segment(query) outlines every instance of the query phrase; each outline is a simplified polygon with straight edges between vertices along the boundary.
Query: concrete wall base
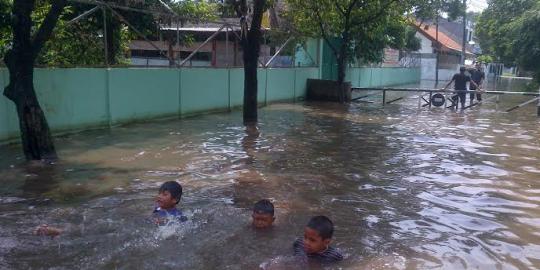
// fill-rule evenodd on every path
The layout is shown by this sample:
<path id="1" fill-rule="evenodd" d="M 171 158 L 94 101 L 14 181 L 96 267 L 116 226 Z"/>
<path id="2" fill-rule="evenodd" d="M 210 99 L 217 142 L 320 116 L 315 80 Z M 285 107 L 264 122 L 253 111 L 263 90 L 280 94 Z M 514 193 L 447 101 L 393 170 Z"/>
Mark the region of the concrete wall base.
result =
<path id="1" fill-rule="evenodd" d="M 340 84 L 335 81 L 330 80 L 308 79 L 307 84 L 307 94 L 306 99 L 309 101 L 318 101 L 341 102 L 351 102 L 351 83 L 347 82 Z"/>

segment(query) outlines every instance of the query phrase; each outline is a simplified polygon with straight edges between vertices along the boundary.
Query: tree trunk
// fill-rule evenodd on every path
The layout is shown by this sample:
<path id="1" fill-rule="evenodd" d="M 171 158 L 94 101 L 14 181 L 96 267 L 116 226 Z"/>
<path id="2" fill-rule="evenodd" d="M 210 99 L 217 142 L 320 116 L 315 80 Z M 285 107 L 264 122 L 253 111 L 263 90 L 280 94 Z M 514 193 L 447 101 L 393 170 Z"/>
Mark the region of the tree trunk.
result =
<path id="1" fill-rule="evenodd" d="M 258 102 L 257 98 L 258 94 L 258 85 L 257 74 L 258 60 L 260 51 L 261 29 L 262 17 L 266 0 L 254 0 L 253 5 L 253 15 L 250 29 L 247 32 L 247 22 L 246 16 L 247 7 L 244 8 L 244 15 L 241 22 L 243 30 L 242 33 L 243 58 L 244 62 L 244 72 L 245 76 L 244 83 L 244 93 L 243 116 L 244 124 L 251 124 L 257 122 L 258 118 L 258 114 L 257 110 Z"/>
<path id="2" fill-rule="evenodd" d="M 27 160 L 53 160 L 57 158 L 55 149 L 47 121 L 38 101 L 33 84 L 33 69 L 34 62 L 45 42 L 50 36 L 65 5 L 65 1 L 61 0 L 53 1 L 52 6 L 42 24 L 31 38 L 31 30 L 33 25 L 31 14 L 34 7 L 34 1 L 16 0 L 13 3 L 13 17 L 12 21 L 13 37 L 12 47 L 6 54 L 4 60 L 9 71 L 10 79 L 8 86 L 4 90 L 4 95 L 15 104 L 19 120 L 21 139 L 24 153 Z"/>
<path id="3" fill-rule="evenodd" d="M 347 61 L 345 56 L 341 54 L 337 57 L 337 70 L 338 74 L 337 81 L 339 84 L 343 84 L 345 80 L 346 74 L 346 63 Z"/>
<path id="4" fill-rule="evenodd" d="M 258 113 L 257 109 L 258 103 L 258 84 L 257 73 L 259 50 L 255 50 L 252 48 L 245 48 L 243 57 L 244 63 L 244 73 L 245 77 L 244 82 L 244 95 L 243 116 L 243 120 L 245 124 L 251 124 L 257 122 L 258 118 Z"/>
<path id="5" fill-rule="evenodd" d="M 5 91 L 6 96 L 13 92 L 14 96 L 11 100 L 15 103 L 18 117 L 23 150 L 27 160 L 55 160 L 57 156 L 47 121 L 38 101 L 36 96 L 32 79 L 33 75 L 33 68 L 30 69 L 26 68 L 26 72 L 15 71 L 9 68 L 10 76 L 10 82 Z M 11 74 L 20 74 L 20 76 L 11 76 Z"/>
<path id="6" fill-rule="evenodd" d="M 342 34 L 341 46 L 340 44 L 338 55 L 336 55 L 337 62 L 338 66 L 338 78 L 337 82 L 342 86 L 345 80 L 347 64 L 349 59 L 348 58 L 348 50 L 350 45 L 349 32 L 348 28 L 347 26 L 345 30 Z"/>
<path id="7" fill-rule="evenodd" d="M 107 60 L 109 65 L 114 65 L 118 64 L 117 58 L 117 54 L 120 48 L 120 43 L 119 45 L 120 37 L 121 33 L 120 24 L 117 18 L 116 19 L 110 11 L 106 11 L 106 20 L 107 24 L 106 28 L 107 34 L 106 33 L 107 41 L 106 39 L 107 45 Z"/>

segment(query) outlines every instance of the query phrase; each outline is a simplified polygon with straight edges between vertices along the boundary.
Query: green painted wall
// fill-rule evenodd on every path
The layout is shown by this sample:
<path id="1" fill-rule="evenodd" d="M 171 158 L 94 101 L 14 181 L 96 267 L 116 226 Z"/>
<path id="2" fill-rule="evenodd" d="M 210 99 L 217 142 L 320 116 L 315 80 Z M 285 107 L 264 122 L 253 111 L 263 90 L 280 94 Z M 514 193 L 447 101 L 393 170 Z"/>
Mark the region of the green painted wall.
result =
<path id="1" fill-rule="evenodd" d="M 181 114 L 192 114 L 204 111 L 208 111 L 228 109 L 229 103 L 229 82 L 228 84 L 229 72 L 227 69 L 197 68 L 193 69 L 182 69 L 180 73 L 181 81 L 180 80 L 181 106 Z"/>
<path id="2" fill-rule="evenodd" d="M 159 117 L 173 117 L 186 116 L 211 111 L 226 111 L 243 105 L 243 88 L 244 72 L 242 68 L 221 69 L 205 68 L 164 69 L 156 68 L 125 68 L 111 69 L 75 68 L 73 69 L 35 69 L 34 81 L 39 100 L 54 133 L 81 130 L 94 127 L 100 127 Z M 259 87 L 258 98 L 260 105 L 280 101 L 291 102 L 304 99 L 306 92 L 306 81 L 310 78 L 319 78 L 319 67 L 258 69 L 258 83 Z M 420 78 L 420 71 L 416 69 L 384 68 L 350 68 L 348 74 L 348 78 L 354 86 L 367 87 L 383 86 L 417 82 Z M 17 139 L 19 127 L 14 105 L 4 97 L 0 95 L 0 143 Z M 3 89 L 8 81 L 8 71 L 0 68 L 0 85 Z"/>
<path id="3" fill-rule="evenodd" d="M 361 68 L 348 68 L 346 79 L 351 82 L 353 87 L 382 87 L 395 85 L 412 84 L 420 81 L 420 68 L 373 68 L 363 67 Z"/>
<path id="4" fill-rule="evenodd" d="M 178 108 L 179 100 L 179 72 L 176 70 L 164 69 L 111 69 L 108 73 L 108 87 L 110 94 L 109 100 L 110 114 L 110 119 L 112 124 L 117 124 L 137 119 L 142 119 L 163 116 L 177 115 L 179 110 Z M 101 103 L 108 103 L 102 101 Z"/>
<path id="5" fill-rule="evenodd" d="M 36 69 L 34 79 L 37 94 L 52 130 L 56 134 L 68 131 L 81 130 L 93 127 L 101 127 L 160 117 L 177 116 L 186 116 L 209 111 L 225 111 L 243 105 L 243 88 L 244 72 L 242 68 L 223 69 L 201 68 L 168 69 L 152 68 L 128 68 L 108 69 L 76 68 L 74 69 Z M 258 69 L 258 82 L 259 88 L 258 97 L 260 105 L 278 101 L 293 101 L 304 97 L 307 78 L 318 78 L 318 67 L 311 68 Z M 0 95 L 0 143 L 18 139 L 18 121 L 13 103 Z M 3 89 L 8 81 L 8 71 L 0 68 L 0 85 Z"/>

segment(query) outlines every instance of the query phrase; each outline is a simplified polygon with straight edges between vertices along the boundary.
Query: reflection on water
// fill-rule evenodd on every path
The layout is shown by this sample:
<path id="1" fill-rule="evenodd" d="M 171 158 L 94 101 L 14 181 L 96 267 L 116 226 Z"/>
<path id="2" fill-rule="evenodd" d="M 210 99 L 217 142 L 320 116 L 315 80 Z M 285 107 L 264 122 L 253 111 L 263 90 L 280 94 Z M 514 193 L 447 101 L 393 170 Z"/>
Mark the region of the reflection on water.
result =
<path id="1" fill-rule="evenodd" d="M 347 257 L 338 267 L 349 269 L 540 269 L 540 120 L 534 116 L 534 106 L 507 115 L 496 109 L 510 107 L 524 97 L 505 97 L 499 104 L 489 103 L 461 112 L 438 109 L 417 109 L 416 98 L 381 108 L 378 104 L 317 104 L 273 105 L 261 110 L 259 126 L 241 127 L 241 113 L 211 115 L 178 121 L 169 121 L 132 125 L 107 131 L 92 131 L 60 138 L 56 142 L 63 160 L 54 165 L 24 164 L 18 146 L 0 147 L 0 268 L 5 269 L 184 269 L 284 269 L 320 268 L 312 265 L 300 265 L 291 256 L 293 242 L 310 216 L 324 214 L 332 218 L 337 226 L 334 243 Z M 152 209 L 154 196 L 161 182 L 178 179 L 185 187 L 181 207 L 191 220 L 179 226 L 157 228 L 146 220 Z M 277 208 L 277 220 L 274 230 L 260 233 L 249 227 L 250 206 L 261 198 L 272 198 Z M 66 233 L 55 239 L 31 236 L 32 229 L 43 222 L 64 228 Z"/>

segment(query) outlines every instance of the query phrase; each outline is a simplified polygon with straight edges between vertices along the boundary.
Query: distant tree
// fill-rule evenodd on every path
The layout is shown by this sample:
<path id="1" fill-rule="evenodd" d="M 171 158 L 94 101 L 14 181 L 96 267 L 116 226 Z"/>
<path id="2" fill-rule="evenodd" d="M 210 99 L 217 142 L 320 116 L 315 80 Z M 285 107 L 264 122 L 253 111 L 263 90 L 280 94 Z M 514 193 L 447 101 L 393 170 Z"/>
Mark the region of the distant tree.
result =
<path id="1" fill-rule="evenodd" d="M 507 65 L 518 65 L 523 69 L 533 72 L 537 81 L 540 81 L 540 2 L 537 0 L 524 0 L 520 1 L 504 0 L 491 0 L 487 8 L 480 16 L 476 26 L 476 32 L 479 39 L 482 50 L 487 54 L 495 56 L 499 62 L 500 61 Z"/>
<path id="2" fill-rule="evenodd" d="M 357 58 L 364 62 L 378 62 L 382 60 L 383 54 L 383 49 L 387 47 L 402 48 L 406 45 L 406 27 L 407 23 L 406 14 L 412 12 L 413 8 L 425 4 L 425 0 L 415 1 L 393 0 L 374 0 L 370 1 L 350 0 L 315 0 L 311 1 L 297 0 L 287 0 L 288 6 L 287 16 L 297 30 L 305 35 L 323 38 L 337 59 L 338 69 L 337 83 L 343 83 L 345 79 L 346 66 L 353 58 Z"/>

